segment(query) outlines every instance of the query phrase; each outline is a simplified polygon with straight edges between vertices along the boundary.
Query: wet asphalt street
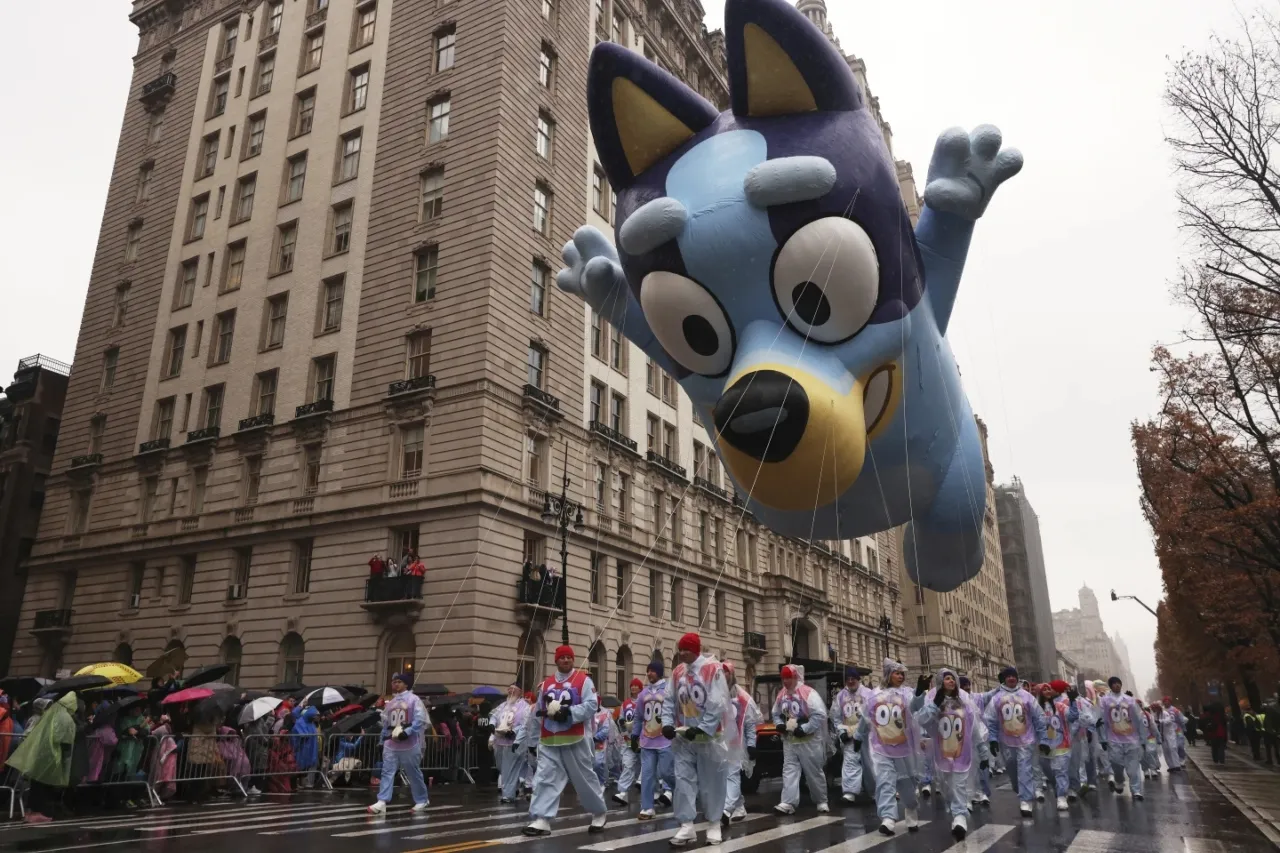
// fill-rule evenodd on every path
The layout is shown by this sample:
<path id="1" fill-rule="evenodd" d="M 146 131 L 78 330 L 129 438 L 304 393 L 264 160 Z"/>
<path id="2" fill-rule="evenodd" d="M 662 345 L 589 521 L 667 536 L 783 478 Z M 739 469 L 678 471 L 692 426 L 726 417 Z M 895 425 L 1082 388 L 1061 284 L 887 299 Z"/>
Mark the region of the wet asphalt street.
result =
<path id="1" fill-rule="evenodd" d="M 949 821 L 936 797 L 921 807 L 922 831 L 888 838 L 879 835 L 873 807 L 837 807 L 825 817 L 806 805 L 791 817 L 778 817 L 770 810 L 777 801 L 776 781 L 748 800 L 749 819 L 728 829 L 718 852 L 783 853 L 904 853 L 1051 851 L 1055 853 L 1260 853 L 1280 849 L 1267 838 L 1280 839 L 1280 773 L 1259 768 L 1233 754 L 1226 767 L 1213 767 L 1203 747 L 1190 749 L 1197 765 L 1148 783 L 1146 802 L 1136 803 L 1105 790 L 1092 793 L 1060 815 L 1051 802 L 1038 805 L 1034 819 L 1021 819 L 1005 777 L 999 777 L 992 805 L 970 816 L 970 838 L 958 845 L 949 834 Z M 485 848 L 517 847 L 529 853 L 660 853 L 677 826 L 664 809 L 653 822 L 638 822 L 638 806 L 612 808 L 608 829 L 598 835 L 586 833 L 588 817 L 567 794 L 551 838 L 528 839 L 519 832 L 527 820 L 523 806 L 499 806 L 496 791 L 446 784 L 433 789 L 432 807 L 426 815 L 410 816 L 407 800 L 397 799 L 385 817 L 369 818 L 363 812 L 371 797 L 364 790 L 231 800 L 71 818 L 37 828 L 0 822 L 0 853 L 57 853 L 61 851 L 240 851 L 297 851 L 304 853 L 375 850 L 390 853 L 467 853 Z"/>

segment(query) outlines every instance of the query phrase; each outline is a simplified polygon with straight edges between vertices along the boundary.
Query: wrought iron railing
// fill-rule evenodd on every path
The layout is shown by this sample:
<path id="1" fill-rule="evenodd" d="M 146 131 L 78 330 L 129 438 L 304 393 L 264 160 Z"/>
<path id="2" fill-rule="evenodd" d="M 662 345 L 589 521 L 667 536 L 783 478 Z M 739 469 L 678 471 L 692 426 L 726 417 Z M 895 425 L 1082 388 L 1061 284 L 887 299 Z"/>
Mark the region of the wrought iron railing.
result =
<path id="1" fill-rule="evenodd" d="M 265 413 L 241 419 L 238 424 L 238 429 L 241 431 L 249 430 L 273 425 L 274 421 L 274 413 Z"/>
<path id="2" fill-rule="evenodd" d="M 377 576 L 368 578 L 366 582 L 365 602 L 376 602 L 416 601 L 422 599 L 423 576 L 402 575 L 394 577 Z"/>
<path id="3" fill-rule="evenodd" d="M 637 443 L 619 431 L 599 421 L 591 421 L 589 427 L 591 432 L 597 433 L 610 441 L 623 447 L 633 452 L 637 452 Z"/>
<path id="4" fill-rule="evenodd" d="M 170 448 L 170 437 L 163 437 L 144 442 L 139 445 L 139 454 L 143 454 Z"/>
<path id="5" fill-rule="evenodd" d="M 141 97 L 144 102 L 159 100 L 172 94 L 176 88 L 176 75 L 172 72 L 166 72 L 144 86 Z"/>
<path id="6" fill-rule="evenodd" d="M 73 611 L 69 609 L 40 610 L 35 614 L 33 630 L 70 629 L 72 622 Z"/>
<path id="7" fill-rule="evenodd" d="M 652 463 L 682 478 L 688 479 L 686 469 L 669 459 L 655 451 L 651 450 L 647 452 L 647 460 Z"/>
<path id="8" fill-rule="evenodd" d="M 730 500 L 730 495 L 728 491 L 715 484 L 711 483 L 708 479 L 699 476 L 695 476 L 694 481 L 695 486 L 711 493 L 726 501 Z"/>
<path id="9" fill-rule="evenodd" d="M 565 593 L 563 584 L 558 576 L 548 577 L 539 578 L 525 577 L 517 581 L 517 599 L 519 604 L 539 607 L 563 609 L 565 602 Z"/>
<path id="10" fill-rule="evenodd" d="M 103 457 L 103 453 L 91 453 L 82 455 L 75 456 L 71 459 L 70 468 L 77 468 L 91 466 L 101 464 Z"/>
<path id="11" fill-rule="evenodd" d="M 542 405 L 557 411 L 560 409 L 560 402 L 558 398 L 546 391 L 533 384 L 525 384 L 523 388 L 523 396 Z"/>
<path id="12" fill-rule="evenodd" d="M 428 389 L 434 389 L 436 385 L 435 375 L 427 374 L 422 376 L 406 379 L 398 380 L 389 384 L 388 389 L 388 397 Z"/>
<path id="13" fill-rule="evenodd" d="M 186 444 L 216 439 L 220 436 L 220 427 L 216 426 L 211 426 L 187 432 Z"/>
<path id="14" fill-rule="evenodd" d="M 301 418 L 313 415 L 332 412 L 334 408 L 334 401 L 331 399 L 321 399 L 298 406 L 295 411 L 295 418 Z"/>
<path id="15" fill-rule="evenodd" d="M 764 633 L 751 631 L 744 631 L 744 645 L 747 650 L 763 652 L 767 650 L 766 637 Z"/>

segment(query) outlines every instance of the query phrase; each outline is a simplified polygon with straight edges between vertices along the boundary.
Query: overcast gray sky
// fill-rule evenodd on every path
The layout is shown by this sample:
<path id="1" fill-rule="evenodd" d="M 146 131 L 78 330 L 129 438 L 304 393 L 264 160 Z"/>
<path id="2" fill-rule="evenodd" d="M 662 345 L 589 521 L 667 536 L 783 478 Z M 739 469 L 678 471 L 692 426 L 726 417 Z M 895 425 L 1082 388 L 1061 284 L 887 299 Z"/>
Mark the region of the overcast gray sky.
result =
<path id="1" fill-rule="evenodd" d="M 1206 45 L 1210 32 L 1235 32 L 1244 0 L 1142 0 L 1043 4 L 917 0 L 909 4 L 887 0 L 827 0 L 832 20 L 845 49 L 866 59 L 871 86 L 894 130 L 896 155 L 912 162 L 922 183 L 934 139 L 945 126 L 996 123 L 1027 158 L 1025 171 L 1001 190 L 978 229 L 950 332 L 972 403 L 989 427 L 998 481 L 1019 475 L 1040 517 L 1054 608 L 1074 606 L 1081 582 L 1097 590 L 1108 627 L 1126 638 L 1141 688 L 1152 682 L 1155 620 L 1135 604 L 1105 600 L 1111 587 L 1154 604 L 1161 596 L 1160 577 L 1140 510 L 1127 426 L 1156 407 L 1155 383 L 1147 368 L 1152 344 L 1173 339 L 1184 318 L 1168 303 L 1167 286 L 1183 250 L 1175 223 L 1174 177 L 1163 135 L 1162 84 L 1169 56 Z M 38 352 L 71 360 L 137 44 L 126 0 L 63 0 L 11 5 L 6 18 L 11 33 L 58 33 L 55 55 L 44 38 L 15 38 L 0 56 L 0 79 L 29 81 L 6 89 L 9 113 L 24 119 L 0 137 L 0 181 L 11 201 L 0 207 L 0 289 L 0 377 L 23 356 Z M 704 0 L 712 28 L 722 21 L 721 0 Z"/>

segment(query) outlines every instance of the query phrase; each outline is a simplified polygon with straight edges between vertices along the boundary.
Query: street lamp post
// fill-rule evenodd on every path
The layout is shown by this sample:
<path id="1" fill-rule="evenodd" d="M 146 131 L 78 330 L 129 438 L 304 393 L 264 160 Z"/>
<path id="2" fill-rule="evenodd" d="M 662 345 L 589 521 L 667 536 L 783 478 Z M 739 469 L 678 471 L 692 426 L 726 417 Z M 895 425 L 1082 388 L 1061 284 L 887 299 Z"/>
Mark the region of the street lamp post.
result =
<path id="1" fill-rule="evenodd" d="M 1123 599 L 1127 599 L 1134 600 L 1154 616 L 1158 617 L 1157 612 L 1147 605 L 1135 596 L 1125 595 L 1119 595 L 1113 590 L 1111 590 L 1110 595 L 1113 602 Z"/>
<path id="2" fill-rule="evenodd" d="M 564 464 L 561 493 L 557 496 L 547 493 L 544 498 L 544 507 L 541 515 L 543 522 L 557 526 L 560 540 L 561 571 L 560 578 L 562 601 L 562 645 L 569 645 L 567 577 L 567 539 L 570 526 L 579 531 L 584 527 L 583 506 L 570 501 L 567 496 L 567 490 L 570 482 L 567 471 L 568 461 L 568 441 L 565 442 Z"/>
<path id="3" fill-rule="evenodd" d="M 890 619 L 887 615 L 882 615 L 878 624 L 879 628 L 884 635 L 884 653 L 886 658 L 889 657 L 889 639 L 892 628 L 892 623 Z"/>

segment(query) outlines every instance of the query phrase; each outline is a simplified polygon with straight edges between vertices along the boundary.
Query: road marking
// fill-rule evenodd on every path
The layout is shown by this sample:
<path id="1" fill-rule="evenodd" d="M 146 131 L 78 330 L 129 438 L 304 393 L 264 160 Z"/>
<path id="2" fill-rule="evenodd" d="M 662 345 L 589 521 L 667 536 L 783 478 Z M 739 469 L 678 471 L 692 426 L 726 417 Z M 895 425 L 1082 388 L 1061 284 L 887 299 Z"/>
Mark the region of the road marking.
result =
<path id="1" fill-rule="evenodd" d="M 581 850 L 592 851 L 612 851 L 650 842 L 669 839 L 678 832 L 678 827 L 631 837 L 603 842 L 578 848 Z M 703 831 L 720 822 L 705 822 L 694 825 L 695 831 Z M 752 821 L 768 816 L 764 814 L 748 814 L 745 821 Z M 702 846 L 700 841 L 696 846 Z"/>
<path id="2" fill-rule="evenodd" d="M 815 817 L 801 822 L 784 824 L 763 832 L 727 839 L 720 844 L 711 846 L 711 850 L 728 853 L 804 832 L 844 821 L 843 816 L 828 816 Z"/>
<path id="3" fill-rule="evenodd" d="M 362 806 L 333 807 L 335 806 L 309 806 L 305 808 L 279 811 L 262 812 L 258 811 L 248 814 L 233 815 L 229 813 L 217 817 L 206 815 L 182 817 L 175 817 L 166 822 L 135 827 L 141 832 L 165 832 L 177 829 L 200 829 L 206 827 L 224 826 L 231 823 L 240 824 L 248 824 L 260 821 L 268 823 L 281 821 L 288 819 L 316 815 L 331 814 L 337 811 L 353 812 L 366 807 Z"/>
<path id="4" fill-rule="evenodd" d="M 303 825 L 312 826 L 317 824 L 350 821 L 353 817 L 349 809 L 345 809 L 349 813 L 330 817 L 317 817 L 307 816 L 306 821 L 296 821 L 289 819 L 262 823 L 256 826 L 230 826 L 216 829 L 198 830 L 193 833 L 198 835 L 209 834 L 220 834 L 245 830 L 256 830 L 266 827 Z M 410 815 L 408 804 L 401 806 L 389 806 L 387 814 L 394 812 L 398 815 Z M 434 810 L 456 809 L 460 806 L 444 806 L 442 807 L 430 807 Z M 418 813 L 413 817 L 424 820 L 425 815 Z M 367 815 L 366 820 L 377 820 L 377 816 Z M 355 808 L 361 810 L 367 809 L 367 805 Z"/>
<path id="5" fill-rule="evenodd" d="M 518 844 L 551 838 L 584 833 L 590 829 L 589 825 L 552 831 L 550 835 L 538 836 L 527 836 L 521 835 L 501 838 L 491 839 L 493 844 Z M 641 822 L 637 817 L 625 820 L 608 822 L 605 828 L 610 829 L 637 824 Z"/>
<path id="6" fill-rule="evenodd" d="M 402 836 L 402 840 L 420 840 L 444 838 L 475 833 L 477 829 L 473 827 L 458 829 L 442 832 L 430 832 L 422 834 Z M 528 824 L 530 820 L 527 815 L 522 815 L 518 819 L 502 818 L 492 825 L 494 829 L 503 829 L 520 828 Z M 402 824 L 398 827 L 387 829 L 388 832 L 407 829 L 408 827 Z M 332 837 L 346 837 L 336 834 Z M 585 813 L 577 817 L 586 817 Z M 434 826 L 441 826 L 444 824 L 437 824 Z"/>
<path id="7" fill-rule="evenodd" d="M 1213 839 L 1173 836 L 1155 837 L 1094 830 L 1080 830 L 1065 853 L 1149 853 L 1230 853 L 1238 847 Z"/>
<path id="8" fill-rule="evenodd" d="M 1016 827 L 1009 825 L 987 825 L 978 828 L 968 834 L 964 840 L 957 842 L 947 849 L 946 853 L 983 853 Z"/>
<path id="9" fill-rule="evenodd" d="M 348 838 L 385 834 L 404 830 L 409 827 L 404 824 L 373 829 L 341 833 L 336 833 L 331 837 Z M 491 821 L 500 821 L 506 818 L 502 815 L 487 814 L 486 816 L 454 820 L 430 824 L 436 828 Z M 483 814 L 500 810 L 509 812 L 509 808 L 504 806 L 500 809 L 495 808 L 482 811 L 476 814 Z M 266 835 L 284 834 L 284 832 L 297 832 L 306 830 L 287 830 L 278 832 L 260 833 Z M 436 833 L 428 833 L 425 837 L 436 838 Z M 577 816 L 578 813 L 569 812 L 565 816 Z M 519 816 L 523 822 L 529 819 L 525 816 Z"/>
<path id="10" fill-rule="evenodd" d="M 871 832 L 845 841 L 815 852 L 819 853 L 859 853 L 876 847 L 882 844 L 902 837 L 902 835 L 888 836 L 882 835 L 877 831 Z M 926 826 L 930 821 L 920 821 L 919 826 Z M 720 850 L 724 849 L 722 844 Z"/>
<path id="11" fill-rule="evenodd" d="M 436 847 L 422 848 L 418 850 L 406 851 L 406 853 L 462 853 L 466 851 L 474 850 L 490 846 L 494 846 L 495 842 L 489 841 L 474 841 L 460 844 L 440 846 Z"/>

